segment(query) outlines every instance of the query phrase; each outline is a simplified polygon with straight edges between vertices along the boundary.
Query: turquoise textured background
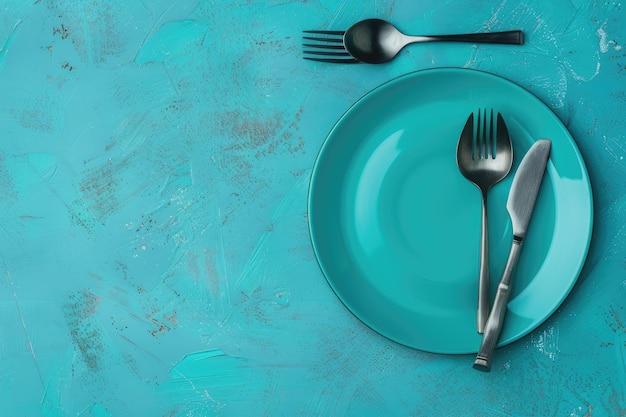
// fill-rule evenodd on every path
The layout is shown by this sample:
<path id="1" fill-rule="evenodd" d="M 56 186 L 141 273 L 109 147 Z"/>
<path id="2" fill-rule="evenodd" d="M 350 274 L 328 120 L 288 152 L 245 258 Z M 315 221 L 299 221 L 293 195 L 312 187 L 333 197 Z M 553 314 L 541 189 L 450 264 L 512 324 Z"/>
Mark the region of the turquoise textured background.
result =
<path id="1" fill-rule="evenodd" d="M 622 3 L 614 1 L 356 1 L 325 0 L 209 1 L 3 0 L 0 4 L 0 338 L 0 416 L 451 416 L 618 416 L 626 414 L 626 227 L 626 161 L 626 18 Z M 342 113 L 363 94 L 390 79 L 417 69 L 466 66 L 500 75 L 528 89 L 553 109 L 572 133 L 586 161 L 594 191 L 595 229 L 587 263 L 573 293 L 549 320 L 526 337 L 498 351 L 493 371 L 486 375 L 470 368 L 473 357 L 429 354 L 398 346 L 365 327 L 342 306 L 324 280 L 313 254 L 308 233 L 306 203 L 311 168 L 325 136 Z M 425 34 L 523 29 L 527 35 L 525 46 L 429 44 L 410 47 L 391 64 L 336 66 L 302 60 L 300 32 L 305 29 L 342 29 L 368 16 L 389 19 L 408 33 Z"/>

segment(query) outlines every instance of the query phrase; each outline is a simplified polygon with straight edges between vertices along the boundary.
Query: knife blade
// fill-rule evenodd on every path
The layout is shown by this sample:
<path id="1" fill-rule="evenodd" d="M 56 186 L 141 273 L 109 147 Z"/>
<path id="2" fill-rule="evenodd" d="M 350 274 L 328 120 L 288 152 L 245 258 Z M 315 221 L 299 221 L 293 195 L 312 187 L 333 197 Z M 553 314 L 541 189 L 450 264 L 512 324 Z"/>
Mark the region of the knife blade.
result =
<path id="1" fill-rule="evenodd" d="M 514 239 L 523 240 L 527 230 L 537 197 L 544 173 L 551 148 L 551 141 L 545 139 L 535 142 L 524 157 L 514 177 L 506 206 L 512 221 Z"/>
<path id="2" fill-rule="evenodd" d="M 513 271 L 518 259 L 521 247 L 529 225 L 545 171 L 551 148 L 551 141 L 546 139 L 540 139 L 533 144 L 524 157 L 514 177 L 508 198 L 506 207 L 511 219 L 513 231 L 513 240 L 508 259 L 498 286 L 493 306 L 486 323 L 481 345 L 474 364 L 475 369 L 486 372 L 490 371 L 493 354 L 502 330 L 504 318 L 510 293 L 511 280 Z"/>

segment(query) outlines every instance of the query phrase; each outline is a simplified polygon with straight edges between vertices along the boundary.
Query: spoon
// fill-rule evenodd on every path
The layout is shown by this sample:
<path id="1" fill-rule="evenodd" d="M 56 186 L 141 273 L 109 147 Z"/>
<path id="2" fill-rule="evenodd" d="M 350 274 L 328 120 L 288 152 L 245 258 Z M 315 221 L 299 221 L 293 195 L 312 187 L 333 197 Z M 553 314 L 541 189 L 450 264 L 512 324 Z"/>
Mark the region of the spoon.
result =
<path id="1" fill-rule="evenodd" d="M 343 39 L 345 48 L 353 57 L 362 62 L 376 64 L 384 63 L 391 60 L 406 46 L 413 43 L 443 41 L 479 43 L 514 44 L 519 45 L 523 44 L 523 32 L 518 30 L 502 32 L 445 35 L 433 36 L 409 36 L 402 33 L 390 23 L 380 19 L 368 19 L 356 23 L 346 31 Z"/>

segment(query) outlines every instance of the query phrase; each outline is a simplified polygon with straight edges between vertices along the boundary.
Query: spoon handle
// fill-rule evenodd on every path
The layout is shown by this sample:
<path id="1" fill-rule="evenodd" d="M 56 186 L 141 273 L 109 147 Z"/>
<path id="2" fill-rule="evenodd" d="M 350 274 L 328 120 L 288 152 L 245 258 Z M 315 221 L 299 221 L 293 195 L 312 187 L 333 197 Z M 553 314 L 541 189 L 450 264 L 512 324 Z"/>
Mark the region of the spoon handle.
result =
<path id="1" fill-rule="evenodd" d="M 511 31 L 495 32 L 482 33 L 460 34 L 429 36 L 414 36 L 408 37 L 409 43 L 446 41 L 451 42 L 485 43 L 500 44 L 522 45 L 524 41 L 523 31 L 518 30 Z"/>

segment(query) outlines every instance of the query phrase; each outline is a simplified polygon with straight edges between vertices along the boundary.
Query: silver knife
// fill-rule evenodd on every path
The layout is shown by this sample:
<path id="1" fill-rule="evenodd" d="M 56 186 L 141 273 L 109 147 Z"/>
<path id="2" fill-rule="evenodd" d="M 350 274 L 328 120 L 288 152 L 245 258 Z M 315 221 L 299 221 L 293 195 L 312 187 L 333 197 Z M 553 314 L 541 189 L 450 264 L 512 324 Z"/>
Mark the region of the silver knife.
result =
<path id="1" fill-rule="evenodd" d="M 501 333 L 510 291 L 512 273 L 517 262 L 522 244 L 527 230 L 544 174 L 551 148 L 551 140 L 543 139 L 535 142 L 524 157 L 514 177 L 506 206 L 512 222 L 513 234 L 513 240 L 509 256 L 498 287 L 493 306 L 485 326 L 482 342 L 473 367 L 478 370 L 488 372 L 491 366 L 492 356 Z"/>

